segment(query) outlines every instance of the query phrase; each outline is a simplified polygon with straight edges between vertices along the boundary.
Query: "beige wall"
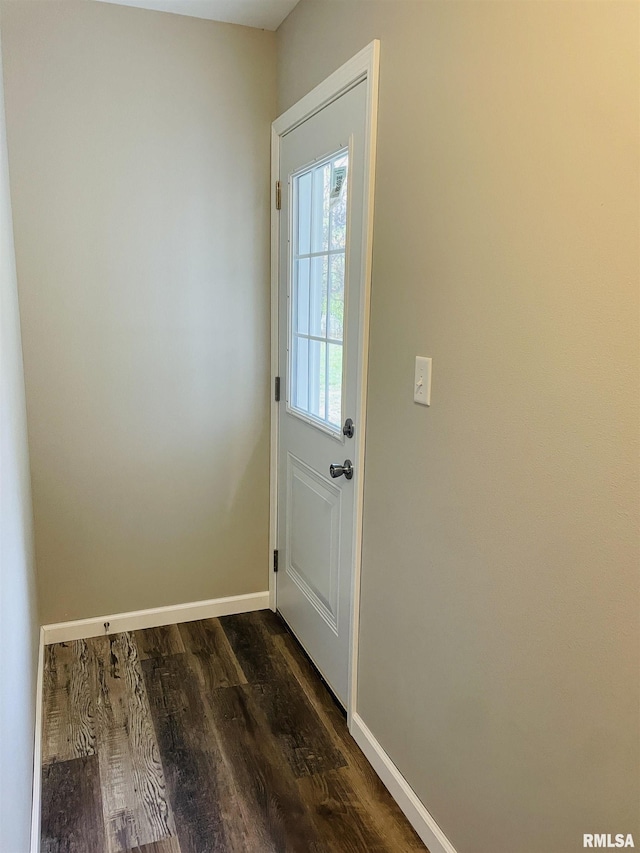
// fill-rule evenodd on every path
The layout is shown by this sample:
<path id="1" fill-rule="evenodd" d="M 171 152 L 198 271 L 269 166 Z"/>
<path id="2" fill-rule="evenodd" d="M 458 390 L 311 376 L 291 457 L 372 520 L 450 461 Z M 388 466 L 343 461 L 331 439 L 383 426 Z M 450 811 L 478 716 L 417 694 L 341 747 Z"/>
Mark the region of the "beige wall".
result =
<path id="1" fill-rule="evenodd" d="M 33 528 L 30 487 L 23 369 L 5 130 L 5 118 L 1 62 L 0 56 L 0 472 L 0 674 L 0 853 L 16 853 L 29 850 L 30 814 L 31 806 L 38 637 L 38 618 L 36 602 L 33 551 Z"/>
<path id="2" fill-rule="evenodd" d="M 269 125 L 275 114 L 275 34 L 253 29 L 84 0 L 4 2 L 3 40 L 10 168 L 22 316 L 40 601 L 44 623 L 264 590 L 267 586 L 268 474 Z"/>
<path id="3" fill-rule="evenodd" d="M 361 715 L 461 853 L 568 853 L 582 849 L 583 832 L 635 832 L 640 842 L 638 728 L 638 392 L 639 12 L 637 3 L 534 2 L 302 2 L 279 29 L 279 108 L 286 108 L 373 38 L 381 38 L 381 85 L 371 335 L 359 700 Z M 434 357 L 432 408 L 412 404 L 413 358 L 418 354 Z"/>

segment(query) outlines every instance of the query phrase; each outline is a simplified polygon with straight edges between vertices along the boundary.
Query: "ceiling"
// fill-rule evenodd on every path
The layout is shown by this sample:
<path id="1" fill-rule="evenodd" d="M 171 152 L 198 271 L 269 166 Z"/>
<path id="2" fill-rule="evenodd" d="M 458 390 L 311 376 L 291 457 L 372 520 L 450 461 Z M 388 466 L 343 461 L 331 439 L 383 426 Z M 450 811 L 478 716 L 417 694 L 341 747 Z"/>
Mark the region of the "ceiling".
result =
<path id="1" fill-rule="evenodd" d="M 103 2 L 108 2 L 148 9 L 237 24 L 270 30 L 275 30 L 297 4 L 298 0 L 99 0 Z"/>

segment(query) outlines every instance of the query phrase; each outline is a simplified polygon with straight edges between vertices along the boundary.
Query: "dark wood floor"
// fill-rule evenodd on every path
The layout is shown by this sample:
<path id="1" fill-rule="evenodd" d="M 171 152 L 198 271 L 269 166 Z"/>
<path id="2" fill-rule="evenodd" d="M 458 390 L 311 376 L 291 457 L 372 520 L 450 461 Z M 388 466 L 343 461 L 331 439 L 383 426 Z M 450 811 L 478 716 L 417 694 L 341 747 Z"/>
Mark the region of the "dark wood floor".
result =
<path id="1" fill-rule="evenodd" d="M 263 611 L 48 646 L 45 659 L 41 850 L 50 853 L 94 853 L 132 851 L 143 853 L 283 852 L 304 853 L 399 853 L 425 849 L 348 733 L 344 717 L 284 624 L 271 611 Z"/>

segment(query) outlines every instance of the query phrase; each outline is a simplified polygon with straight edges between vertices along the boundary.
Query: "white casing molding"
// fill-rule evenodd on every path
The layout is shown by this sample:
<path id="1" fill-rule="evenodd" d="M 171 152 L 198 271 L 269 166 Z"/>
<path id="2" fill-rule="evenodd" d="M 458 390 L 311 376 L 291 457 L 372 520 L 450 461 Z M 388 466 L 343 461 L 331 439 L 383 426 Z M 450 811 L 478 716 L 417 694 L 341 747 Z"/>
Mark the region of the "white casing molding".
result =
<path id="1" fill-rule="evenodd" d="M 46 625 L 42 629 L 45 645 L 93 637 L 110 633 L 129 631 L 242 613 L 269 608 L 269 592 L 261 592 L 175 605 Z M 105 623 L 109 624 L 108 631 L 105 631 Z"/>
<path id="2" fill-rule="evenodd" d="M 279 148 L 280 138 L 272 124 L 271 133 L 271 290 L 270 309 L 271 313 L 270 332 L 271 354 L 270 421 L 270 502 L 268 566 L 269 588 L 269 607 L 275 612 L 277 608 L 276 595 L 276 576 L 273 563 L 274 552 L 277 547 L 277 537 L 278 509 L 277 505 L 278 487 L 278 441 L 279 429 L 278 412 L 279 403 L 275 399 L 275 382 L 279 372 L 279 332 L 278 323 L 279 269 L 279 216 L 276 207 L 276 184 L 279 174 Z"/>
<path id="3" fill-rule="evenodd" d="M 35 719 L 34 736 L 33 771 L 32 796 L 31 832 L 30 841 L 30 853 L 39 853 L 40 849 L 41 788 L 41 770 L 43 715 L 43 684 L 45 639 L 44 638 L 44 630 L 41 626 L 39 634 L 38 667 L 37 672 Z"/>
<path id="4" fill-rule="evenodd" d="M 352 715 L 349 726 L 351 734 L 378 775 L 423 842 L 431 853 L 456 853 L 455 849 L 433 817 L 426 808 L 357 712 Z"/>

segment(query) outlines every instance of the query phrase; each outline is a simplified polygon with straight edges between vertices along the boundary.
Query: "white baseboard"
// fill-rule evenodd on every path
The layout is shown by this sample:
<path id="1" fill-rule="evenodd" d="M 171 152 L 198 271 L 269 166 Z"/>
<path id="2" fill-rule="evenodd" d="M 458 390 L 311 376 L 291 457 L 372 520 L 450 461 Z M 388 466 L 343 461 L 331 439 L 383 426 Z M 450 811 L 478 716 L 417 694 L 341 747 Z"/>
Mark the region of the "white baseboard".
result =
<path id="1" fill-rule="evenodd" d="M 44 644 L 49 644 L 93 637 L 105 634 L 105 623 L 109 624 L 108 633 L 113 633 L 136 630 L 247 612 L 269 608 L 269 591 L 248 594 L 130 612 L 53 624 L 43 626 Z"/>
<path id="2" fill-rule="evenodd" d="M 43 687 L 44 653 L 45 642 L 43 628 L 40 627 L 36 695 L 34 744 L 31 823 L 30 853 L 39 853 L 40 849 L 41 790 L 41 771 L 43 712 Z"/>
<path id="3" fill-rule="evenodd" d="M 350 722 L 350 732 L 377 774 L 431 853 L 456 853 L 455 849 L 413 790 L 359 715 L 354 713 Z"/>

